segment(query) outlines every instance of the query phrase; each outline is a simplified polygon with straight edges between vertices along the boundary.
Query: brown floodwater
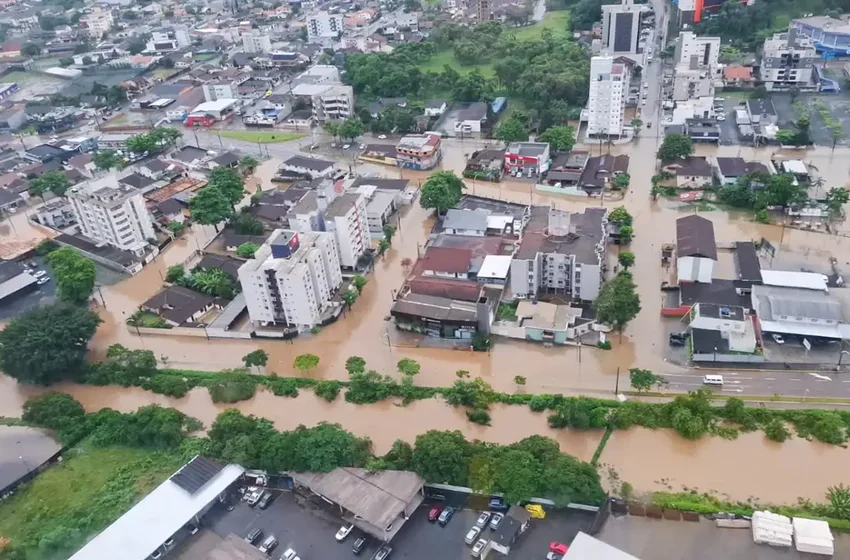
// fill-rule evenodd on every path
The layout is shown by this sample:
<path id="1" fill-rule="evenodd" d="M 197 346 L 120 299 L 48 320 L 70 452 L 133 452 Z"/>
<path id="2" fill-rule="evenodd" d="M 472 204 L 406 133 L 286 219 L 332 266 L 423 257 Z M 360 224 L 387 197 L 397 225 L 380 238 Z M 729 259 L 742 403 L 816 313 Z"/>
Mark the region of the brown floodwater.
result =
<path id="1" fill-rule="evenodd" d="M 621 481 L 630 482 L 638 493 L 663 490 L 679 491 L 686 489 L 708 492 L 727 499 L 744 501 L 756 497 L 763 503 L 792 504 L 799 498 L 823 501 L 827 487 L 847 482 L 847 474 L 850 469 L 850 453 L 847 449 L 794 437 L 782 443 L 771 442 L 760 432 L 741 434 L 735 441 L 712 437 L 692 441 L 683 439 L 671 430 L 651 430 L 644 428 L 633 428 L 627 431 L 615 431 L 610 438 L 600 459 L 600 475 L 608 483 L 607 467 L 613 467 Z"/>

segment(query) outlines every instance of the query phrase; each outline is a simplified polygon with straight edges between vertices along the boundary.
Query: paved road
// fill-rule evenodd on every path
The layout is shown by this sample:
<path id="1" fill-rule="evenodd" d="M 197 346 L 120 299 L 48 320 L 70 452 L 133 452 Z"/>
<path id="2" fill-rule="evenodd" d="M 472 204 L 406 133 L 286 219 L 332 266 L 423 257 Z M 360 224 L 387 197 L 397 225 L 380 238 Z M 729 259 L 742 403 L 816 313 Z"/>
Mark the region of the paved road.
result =
<path id="1" fill-rule="evenodd" d="M 704 387 L 702 381 L 703 375 L 717 373 L 724 377 L 724 387 L 714 389 L 732 397 L 736 394 L 747 395 L 772 396 L 776 394 L 806 398 L 823 397 L 850 398 L 850 373 L 836 373 L 793 371 L 729 371 L 695 370 L 691 372 L 662 375 L 669 383 L 668 390 L 677 391 L 689 391 Z"/>

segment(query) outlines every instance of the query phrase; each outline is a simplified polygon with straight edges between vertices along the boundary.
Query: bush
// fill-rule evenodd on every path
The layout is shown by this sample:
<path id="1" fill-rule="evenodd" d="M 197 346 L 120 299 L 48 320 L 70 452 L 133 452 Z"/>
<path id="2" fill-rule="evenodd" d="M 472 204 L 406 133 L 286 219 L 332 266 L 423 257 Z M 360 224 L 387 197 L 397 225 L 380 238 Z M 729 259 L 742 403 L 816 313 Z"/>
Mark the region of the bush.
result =
<path id="1" fill-rule="evenodd" d="M 187 394 L 190 388 L 189 384 L 182 378 L 172 375 L 157 374 L 150 378 L 150 380 L 142 384 L 142 387 L 155 393 L 173 397 L 181 398 Z"/>
<path id="2" fill-rule="evenodd" d="M 778 442 L 783 442 L 789 438 L 791 434 L 785 426 L 784 422 L 778 418 L 774 418 L 764 427 L 765 434 L 768 439 Z"/>
<path id="3" fill-rule="evenodd" d="M 598 342 L 597 347 L 604 350 L 611 350 L 612 346 L 610 341 L 606 340 L 604 342 L 602 341 Z"/>
<path id="4" fill-rule="evenodd" d="M 80 435 L 78 429 L 85 425 L 85 412 L 81 404 L 68 394 L 55 392 L 49 392 L 27 400 L 24 405 L 22 419 L 27 423 L 58 432 L 60 440 L 70 443 L 76 436 Z"/>
<path id="5" fill-rule="evenodd" d="M 291 397 L 293 398 L 299 396 L 298 385 L 294 379 L 280 378 L 270 380 L 269 385 L 273 393 L 277 396 Z"/>
<path id="6" fill-rule="evenodd" d="M 477 424 L 490 426 L 491 416 L 486 410 L 476 409 L 466 411 L 466 415 L 469 421 Z"/>
<path id="7" fill-rule="evenodd" d="M 35 251 L 37 255 L 42 256 L 46 256 L 60 247 L 58 243 L 50 239 L 43 239 L 36 247 Z"/>
<path id="8" fill-rule="evenodd" d="M 554 399 L 553 395 L 545 395 L 541 394 L 539 395 L 533 395 L 529 401 L 528 405 L 531 410 L 535 412 L 542 412 L 554 406 Z"/>
<path id="9" fill-rule="evenodd" d="M 386 376 L 382 376 L 373 370 L 366 372 L 356 372 L 351 374 L 349 384 L 345 394 L 345 401 L 357 404 L 365 404 L 378 402 L 384 400 L 397 393 L 397 384 L 393 379 Z"/>
<path id="10" fill-rule="evenodd" d="M 315 385 L 314 392 L 317 396 L 329 402 L 335 401 L 341 389 L 342 385 L 339 381 L 329 381 L 322 381 Z"/>
<path id="11" fill-rule="evenodd" d="M 219 378 L 208 385 L 208 389 L 212 398 L 213 402 L 233 403 L 249 399 L 253 397 L 255 392 L 257 382 L 250 376 L 244 373 L 222 373 Z"/>

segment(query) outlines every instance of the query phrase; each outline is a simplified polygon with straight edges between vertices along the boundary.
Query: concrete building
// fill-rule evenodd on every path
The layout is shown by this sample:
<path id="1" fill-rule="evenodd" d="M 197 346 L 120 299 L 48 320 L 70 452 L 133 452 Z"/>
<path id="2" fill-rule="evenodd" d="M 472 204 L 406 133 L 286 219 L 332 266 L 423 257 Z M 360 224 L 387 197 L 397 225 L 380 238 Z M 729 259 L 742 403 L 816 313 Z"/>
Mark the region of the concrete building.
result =
<path id="1" fill-rule="evenodd" d="M 717 261 L 717 250 L 712 221 L 696 214 L 677 219 L 677 267 L 679 283 L 689 282 L 712 283 L 713 269 Z"/>
<path id="2" fill-rule="evenodd" d="M 841 300 L 825 291 L 796 287 L 787 287 L 760 285 L 753 285 L 751 294 L 752 308 L 758 319 L 762 333 L 768 333 L 823 338 L 836 340 L 848 338 L 846 319 Z"/>
<path id="3" fill-rule="evenodd" d="M 817 52 L 812 41 L 798 32 L 797 28 L 791 27 L 788 32 L 775 34 L 765 41 L 759 69 L 761 79 L 767 91 L 778 90 L 788 90 L 794 88 L 802 90 L 818 90 L 818 83 L 813 78 L 813 70 L 817 57 Z"/>
<path id="4" fill-rule="evenodd" d="M 187 26 L 178 25 L 169 28 L 153 30 L 150 39 L 146 45 L 146 51 L 152 53 L 173 51 L 191 45 L 191 40 Z"/>
<path id="5" fill-rule="evenodd" d="M 342 283 L 339 255 L 333 235 L 325 232 L 301 233 L 280 229 L 275 231 L 257 251 L 254 257 L 239 268 L 238 275 L 252 322 L 263 326 L 282 325 L 308 329 L 320 323 L 332 306 L 332 299 Z"/>
<path id="6" fill-rule="evenodd" d="M 504 157 L 505 171 L 509 174 L 514 174 L 518 173 L 527 177 L 537 177 L 547 172 L 550 165 L 550 147 L 548 143 L 542 142 L 512 142 L 506 149 Z"/>
<path id="7" fill-rule="evenodd" d="M 292 96 L 306 98 L 310 101 L 312 108 L 312 117 L 319 122 L 350 118 L 354 113 L 354 96 L 352 87 L 338 83 L 308 84 L 304 83 L 292 88 Z"/>
<path id="8" fill-rule="evenodd" d="M 607 210 L 603 208 L 586 208 L 583 213 L 561 211 L 545 206 L 532 206 L 529 220 L 511 264 L 510 279 L 510 290 L 518 299 L 533 299 L 539 292 L 564 296 L 581 301 L 592 301 L 598 295 L 602 282 L 604 256 L 607 237 Z"/>
<path id="9" fill-rule="evenodd" d="M 439 135 L 426 133 L 418 135 L 407 135 L 401 138 L 396 147 L 396 159 L 398 166 L 411 169 L 424 170 L 432 169 L 438 165 L 441 159 L 441 139 Z"/>
<path id="10" fill-rule="evenodd" d="M 37 280 L 30 272 L 17 262 L 13 261 L 0 261 L 0 303 L 4 304 L 15 299 L 20 296 L 37 289 Z"/>
<path id="11" fill-rule="evenodd" d="M 599 135 L 620 136 L 623 131 L 625 106 L 630 79 L 630 72 L 628 66 L 623 63 L 615 63 L 614 58 L 610 56 L 596 56 L 591 58 L 589 96 L 587 110 L 587 134 L 591 136 Z"/>
<path id="12" fill-rule="evenodd" d="M 828 16 L 813 16 L 792 20 L 791 26 L 797 29 L 798 33 L 811 39 L 817 51 L 838 56 L 850 56 L 850 23 L 845 19 L 838 19 Z"/>
<path id="13" fill-rule="evenodd" d="M 718 67 L 721 37 L 700 36 L 688 31 L 680 33 L 676 46 L 675 54 L 678 65 L 690 66 L 691 60 L 696 57 L 698 67 L 714 69 Z"/>
<path id="14" fill-rule="evenodd" d="M 114 24 L 114 19 L 110 10 L 103 10 L 96 8 L 93 12 L 80 19 L 80 22 L 85 24 L 89 31 L 89 35 L 98 39 L 106 33 L 108 33 Z"/>
<path id="15" fill-rule="evenodd" d="M 347 269 L 355 269 L 359 258 L 365 253 L 366 249 L 371 246 L 366 205 L 366 197 L 360 193 L 346 193 L 329 202 L 324 214 L 324 223 L 326 231 L 335 233 L 340 259 L 341 266 Z"/>
<path id="16" fill-rule="evenodd" d="M 602 48 L 605 53 L 611 55 L 620 55 L 637 54 L 639 49 L 640 25 L 642 14 L 647 11 L 646 6 L 634 3 L 633 0 L 623 0 L 620 4 L 602 5 Z"/>
<path id="17" fill-rule="evenodd" d="M 308 36 L 308 42 L 320 42 L 337 39 L 344 32 L 344 16 L 339 14 L 331 14 L 326 11 L 321 11 L 308 16 L 306 21 Z"/>
<path id="18" fill-rule="evenodd" d="M 698 303 L 693 308 L 690 315 L 690 328 L 719 332 L 720 336 L 725 342 L 723 349 L 728 352 L 751 353 L 755 352 L 757 342 L 751 318 L 741 306 L 726 306 L 704 303 Z"/>
<path id="19" fill-rule="evenodd" d="M 715 79 L 722 78 L 719 62 L 720 37 L 702 37 L 689 32 L 682 32 L 676 45 L 676 56 L 677 64 L 674 72 L 673 101 L 684 101 L 714 96 Z"/>
<path id="20" fill-rule="evenodd" d="M 71 187 L 67 193 L 81 233 L 85 237 L 98 243 L 104 243 L 119 249 L 129 251 L 138 256 L 143 255 L 148 245 L 148 239 L 155 239 L 155 231 L 141 191 L 119 182 L 117 175 L 112 174 L 100 179 L 94 180 Z"/>
<path id="21" fill-rule="evenodd" d="M 251 32 L 242 34 L 243 49 L 245 52 L 252 53 L 267 53 L 271 51 L 271 41 L 268 34 Z"/>
<path id="22" fill-rule="evenodd" d="M 226 99 L 231 100 L 238 98 L 238 86 L 235 81 L 223 80 L 218 80 L 207 83 L 202 86 L 205 102 L 213 102 Z"/>

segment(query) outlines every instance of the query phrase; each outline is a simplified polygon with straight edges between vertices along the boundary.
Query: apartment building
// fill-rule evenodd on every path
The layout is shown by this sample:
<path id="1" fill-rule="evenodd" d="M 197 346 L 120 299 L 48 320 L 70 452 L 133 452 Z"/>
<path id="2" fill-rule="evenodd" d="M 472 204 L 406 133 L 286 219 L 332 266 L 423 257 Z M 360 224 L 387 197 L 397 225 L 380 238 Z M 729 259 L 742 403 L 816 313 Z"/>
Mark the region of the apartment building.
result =
<path id="1" fill-rule="evenodd" d="M 67 196 L 70 202 L 82 235 L 96 243 L 105 243 L 116 248 L 132 252 L 138 256 L 142 256 L 148 246 L 148 239 L 156 238 L 152 220 L 147 210 L 142 192 L 118 181 L 118 175 L 110 174 L 109 176 L 74 186 L 67 191 Z"/>
<path id="2" fill-rule="evenodd" d="M 346 193 L 330 201 L 324 211 L 324 230 L 335 233 L 341 266 L 347 269 L 355 269 L 358 260 L 370 246 L 370 238 L 365 194 L 360 193 Z"/>
<path id="3" fill-rule="evenodd" d="M 344 29 L 344 17 L 339 14 L 331 14 L 326 11 L 321 11 L 308 16 L 306 21 L 308 36 L 308 42 L 321 42 L 328 39 L 335 40 L 341 35 Z"/>
<path id="4" fill-rule="evenodd" d="M 206 102 L 213 102 L 225 99 L 238 99 L 238 86 L 237 82 L 228 80 L 218 80 L 203 84 L 203 89 L 204 97 Z"/>
<path id="5" fill-rule="evenodd" d="M 90 36 L 100 38 L 103 34 L 108 33 L 114 24 L 114 19 L 110 10 L 105 10 L 95 9 L 94 11 L 83 18 L 81 18 L 80 23 L 84 23 L 88 29 Z"/>
<path id="6" fill-rule="evenodd" d="M 248 53 L 267 53 L 272 50 L 270 36 L 265 34 L 250 32 L 242 34 L 243 50 Z"/>
<path id="7" fill-rule="evenodd" d="M 630 78 L 630 72 L 627 64 L 616 62 L 612 56 L 596 56 L 591 58 L 589 96 L 586 114 L 588 124 L 587 135 L 598 135 L 621 136 L 623 131 L 625 106 Z"/>
<path id="8" fill-rule="evenodd" d="M 319 122 L 323 122 L 328 120 L 347 119 L 353 115 L 354 107 L 354 99 L 353 88 L 349 85 L 336 85 L 324 86 L 322 90 L 311 97 L 313 118 Z"/>
<path id="9" fill-rule="evenodd" d="M 342 283 L 339 255 L 333 235 L 325 232 L 300 233 L 278 228 L 256 252 L 254 258 L 240 266 L 238 274 L 252 323 L 264 326 L 276 325 L 297 327 L 306 330 L 320 323 L 325 313 L 332 309 L 332 299 Z"/>
<path id="10" fill-rule="evenodd" d="M 639 50 L 640 24 L 642 15 L 649 12 L 645 5 L 634 4 L 633 0 L 622 0 L 622 4 L 602 5 L 602 46 L 606 54 L 620 55 L 637 54 Z"/>
<path id="11" fill-rule="evenodd" d="M 678 65 L 690 66 L 691 60 L 696 56 L 697 63 L 697 67 L 715 70 L 718 67 L 721 38 L 708 36 L 698 36 L 691 32 L 686 31 L 680 33 L 676 46 L 675 53 Z"/>
<path id="12" fill-rule="evenodd" d="M 437 134 L 426 134 L 417 135 L 407 135 L 401 138 L 396 147 L 397 156 L 396 158 L 397 162 L 400 167 L 422 170 L 426 170 L 434 168 L 440 161 L 441 157 L 441 138 Z"/>
<path id="13" fill-rule="evenodd" d="M 604 256 L 607 239 L 607 210 L 603 208 L 586 208 L 583 213 L 561 211 L 547 206 L 532 206 L 528 223 L 511 262 L 510 273 L 510 290 L 518 299 L 533 299 L 540 293 L 559 295 L 579 301 L 593 301 L 597 296 L 602 285 Z"/>
<path id="14" fill-rule="evenodd" d="M 675 54 L 677 63 L 675 69 L 673 87 L 673 100 L 679 102 L 706 97 L 713 97 L 715 90 L 715 81 L 722 78 L 721 69 L 719 65 L 720 37 L 698 36 L 691 32 L 681 32 L 677 42 Z"/>
<path id="15" fill-rule="evenodd" d="M 759 69 L 762 82 L 767 90 L 788 90 L 794 88 L 805 90 L 817 90 L 818 86 L 817 81 L 813 80 L 813 73 L 814 65 L 817 59 L 817 54 L 814 44 L 811 39 L 802 35 L 797 28 L 792 27 L 787 32 L 775 34 L 765 41 Z"/>

